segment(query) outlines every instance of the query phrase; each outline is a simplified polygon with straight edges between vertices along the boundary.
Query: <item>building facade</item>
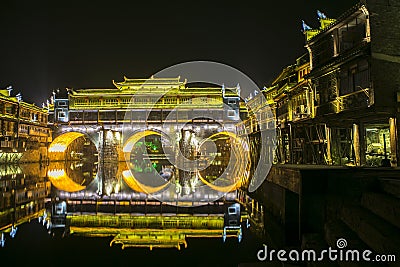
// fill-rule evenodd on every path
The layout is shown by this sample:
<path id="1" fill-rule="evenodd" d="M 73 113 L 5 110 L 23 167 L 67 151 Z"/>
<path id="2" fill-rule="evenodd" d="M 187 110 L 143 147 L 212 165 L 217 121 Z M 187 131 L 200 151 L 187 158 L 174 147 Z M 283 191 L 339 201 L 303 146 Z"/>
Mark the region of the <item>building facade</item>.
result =
<path id="1" fill-rule="evenodd" d="M 240 98 L 240 86 L 232 87 L 213 87 L 201 84 L 190 84 L 177 78 L 168 78 L 130 79 L 125 77 L 122 82 L 112 82 L 115 88 L 97 89 L 68 89 L 65 96 L 55 95 L 51 108 L 51 117 L 50 124 L 54 132 L 54 140 L 48 148 L 50 161 L 78 160 L 90 160 L 98 161 L 98 176 L 104 180 L 104 189 L 100 188 L 101 193 L 109 194 L 118 191 L 115 187 L 118 183 L 118 175 L 110 175 L 111 172 L 117 174 L 117 162 L 125 162 L 128 158 L 130 162 L 129 168 L 135 176 L 129 175 L 133 179 L 147 175 L 164 174 L 164 170 L 170 170 L 175 181 L 177 194 L 189 195 L 196 190 L 195 185 L 201 178 L 189 169 L 191 163 L 184 159 L 199 159 L 199 164 L 203 164 L 210 152 L 217 155 L 211 165 L 207 179 L 212 179 L 226 163 L 224 159 L 229 152 L 222 143 L 230 141 L 229 133 L 234 133 L 236 123 L 240 120 L 244 106 Z M 203 145 L 204 151 L 199 151 L 200 143 L 208 139 L 218 139 L 217 151 L 209 152 Z M 166 187 L 173 184 L 163 180 L 159 183 Z M 143 150 L 148 153 L 150 160 L 143 158 Z M 229 177 L 225 182 L 236 179 L 238 177 Z M 172 168 L 171 162 L 175 163 L 179 168 Z M 136 185 L 134 190 L 141 191 Z M 159 192 L 161 187 L 155 185 Z M 219 132 L 226 133 L 220 136 Z"/>
<path id="2" fill-rule="evenodd" d="M 320 18 L 321 26 L 316 35 L 308 36 L 306 31 L 306 47 L 309 51 L 311 72 L 307 77 L 311 82 L 315 95 L 314 100 L 315 124 L 321 122 L 325 124 L 325 131 L 320 132 L 325 145 L 317 152 L 324 155 L 325 163 L 337 165 L 349 164 L 359 166 L 397 166 L 399 150 L 398 145 L 398 120 L 399 116 L 397 95 L 399 94 L 400 82 L 399 70 L 400 62 L 398 55 L 400 48 L 399 42 L 395 41 L 399 38 L 398 28 L 391 26 L 399 23 L 398 13 L 400 7 L 399 3 L 381 3 L 377 1 L 362 1 L 350 9 L 337 19 L 323 26 L 324 18 Z"/>
<path id="3" fill-rule="evenodd" d="M 271 85 L 263 90 L 263 96 L 268 100 L 276 120 L 277 138 L 277 148 L 274 154 L 274 163 L 374 166 L 398 166 L 399 148 L 398 134 L 399 130 L 400 77 L 399 73 L 400 61 L 398 54 L 400 50 L 398 26 L 399 20 L 398 14 L 400 7 L 398 3 L 380 3 L 376 1 L 361 1 L 336 19 L 327 18 L 323 13 L 318 12 L 320 25 L 318 29 L 305 28 L 304 32 L 308 54 L 297 59 L 296 63 L 283 69 Z M 256 133 L 258 125 L 262 125 L 261 120 L 251 116 L 248 120 L 238 126 L 238 130 L 246 128 L 249 133 Z M 246 105 L 253 110 L 263 106 L 255 95 Z"/>
<path id="4" fill-rule="evenodd" d="M 241 88 L 209 87 L 188 87 L 185 81 L 180 81 L 180 77 L 172 78 L 129 79 L 125 77 L 123 82 L 113 82 L 115 88 L 107 89 L 69 89 L 67 98 L 55 98 L 54 109 L 55 114 L 54 122 L 60 124 L 64 123 L 75 124 L 118 124 L 134 122 L 159 123 L 167 120 L 174 121 L 189 121 L 193 118 L 207 117 L 219 121 L 239 121 L 240 99 L 237 93 Z M 180 109 L 174 113 L 175 117 L 168 117 L 171 111 Z M 148 109 L 148 114 L 142 113 Z"/>
<path id="5" fill-rule="evenodd" d="M 47 125 L 48 121 L 48 111 L 33 104 L 22 101 L 20 98 L 11 96 L 11 89 L 0 90 L 0 162 L 9 162 L 26 161 L 28 162 L 45 160 L 46 156 L 46 148 L 48 143 L 51 142 L 51 132 Z"/>

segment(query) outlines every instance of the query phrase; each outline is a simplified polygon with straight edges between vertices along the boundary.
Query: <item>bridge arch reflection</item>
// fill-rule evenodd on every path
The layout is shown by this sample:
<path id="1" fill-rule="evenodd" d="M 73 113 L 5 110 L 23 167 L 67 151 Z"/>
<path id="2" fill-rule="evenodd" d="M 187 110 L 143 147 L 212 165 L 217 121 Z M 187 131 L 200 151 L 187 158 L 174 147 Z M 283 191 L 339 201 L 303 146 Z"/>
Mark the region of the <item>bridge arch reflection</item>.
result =
<path id="1" fill-rule="evenodd" d="M 68 192 L 78 192 L 86 189 L 88 185 L 92 183 L 96 179 L 97 175 L 97 169 L 95 163 L 85 162 L 51 162 L 48 167 L 47 176 L 53 186 L 60 190 Z"/>

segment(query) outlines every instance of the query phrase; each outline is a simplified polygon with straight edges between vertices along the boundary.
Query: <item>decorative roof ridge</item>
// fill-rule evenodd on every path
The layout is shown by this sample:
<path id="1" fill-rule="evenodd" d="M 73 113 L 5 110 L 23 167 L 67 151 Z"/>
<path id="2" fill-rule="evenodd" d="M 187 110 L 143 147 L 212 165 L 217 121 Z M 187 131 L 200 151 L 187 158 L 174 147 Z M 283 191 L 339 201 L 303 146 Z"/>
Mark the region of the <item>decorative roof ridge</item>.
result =
<path id="1" fill-rule="evenodd" d="M 306 42 L 307 45 L 309 43 L 322 33 L 326 32 L 332 28 L 340 22 L 341 22 L 346 18 L 356 11 L 360 9 L 364 6 L 366 5 L 365 2 L 365 0 L 359 0 L 361 1 L 351 7 L 344 12 L 336 19 L 330 19 L 335 21 L 328 25 L 325 28 L 321 29 L 316 29 L 306 30 L 309 31 L 319 31 L 318 33 L 310 37 Z"/>
<path id="2" fill-rule="evenodd" d="M 279 74 L 276 77 L 273 81 L 272 84 L 273 85 L 277 83 L 281 80 L 284 78 L 281 78 L 286 76 L 288 77 L 291 72 L 295 72 L 297 64 L 295 63 L 290 65 L 289 65 L 283 68 Z"/>
<path id="3" fill-rule="evenodd" d="M 144 78 L 140 79 L 134 78 L 127 78 L 126 76 L 122 76 L 124 77 L 124 81 L 155 81 L 172 80 L 177 80 L 175 81 L 180 82 L 180 76 L 176 77 L 167 77 L 169 78 L 163 77 L 154 77 L 154 75 L 153 75 L 149 78 Z"/>

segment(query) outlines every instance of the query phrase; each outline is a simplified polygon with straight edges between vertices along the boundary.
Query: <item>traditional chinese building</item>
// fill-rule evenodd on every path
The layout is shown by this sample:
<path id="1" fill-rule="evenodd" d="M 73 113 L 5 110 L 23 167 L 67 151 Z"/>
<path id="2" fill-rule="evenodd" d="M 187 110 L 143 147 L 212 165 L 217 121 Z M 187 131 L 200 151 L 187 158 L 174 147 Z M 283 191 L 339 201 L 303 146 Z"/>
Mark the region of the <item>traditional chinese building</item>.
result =
<path id="1" fill-rule="evenodd" d="M 239 121 L 243 107 L 239 97 L 240 91 L 240 85 L 234 88 L 202 86 L 189 86 L 186 81 L 181 81 L 180 77 L 172 78 L 129 79 L 125 77 L 122 82 L 113 82 L 115 88 L 105 89 L 67 89 L 67 95 L 62 97 L 58 95 L 53 96 L 54 101 L 51 107 L 51 121 L 57 138 L 50 147 L 50 151 L 62 151 L 56 147 L 59 142 L 68 144 L 62 150 L 63 154 L 68 148 L 74 149 L 71 143 L 76 139 L 83 135 L 89 138 L 96 146 L 100 154 L 108 149 L 102 149 L 112 147 L 113 154 L 120 154 L 111 158 L 125 159 L 122 154 L 123 147 L 126 143 L 126 139 L 136 131 L 143 131 L 149 128 L 162 132 L 169 131 L 172 124 L 180 125 L 193 130 L 192 125 L 197 123 L 199 134 L 203 134 L 212 128 L 221 126 L 234 129 L 234 125 Z M 65 158 L 62 154 L 58 155 L 54 154 L 53 159 Z M 104 138 L 98 136 L 99 131 L 103 133 Z M 127 129 L 132 132 L 127 133 L 123 132 Z M 102 157 L 107 157 L 105 153 Z"/>
<path id="2" fill-rule="evenodd" d="M 309 73 L 309 66 L 308 55 L 304 55 L 297 59 L 295 64 L 289 66 L 283 69 L 281 73 L 277 76 L 269 87 L 264 87 L 261 93 L 251 97 L 246 104 L 249 110 L 249 118 L 237 125 L 237 130 L 239 134 L 250 136 L 250 144 L 252 151 L 256 151 L 261 140 L 258 133 L 272 131 L 276 131 L 276 150 L 273 150 L 274 145 L 270 144 L 269 156 L 275 163 L 286 163 L 295 162 L 301 159 L 301 155 L 296 154 L 294 151 L 304 150 L 304 140 L 294 140 L 292 134 L 296 129 L 304 127 L 304 122 L 313 117 L 312 98 L 312 92 L 309 81 L 304 76 Z M 252 154 L 252 162 L 256 162 L 261 155 L 257 152 Z M 294 145 L 295 141 L 300 143 Z"/>
<path id="3" fill-rule="evenodd" d="M 144 121 L 147 123 L 158 122 L 168 120 L 191 120 L 191 118 L 209 117 L 220 121 L 227 120 L 237 121 L 239 119 L 240 101 L 237 92 L 240 92 L 240 87 L 236 88 L 214 87 L 188 87 L 186 81 L 181 81 L 180 77 L 172 78 L 129 79 L 125 77 L 123 82 L 113 82 L 115 88 L 107 89 L 72 89 L 68 90 L 68 98 L 56 99 L 54 108 L 55 112 L 55 122 L 60 123 L 67 122 L 71 124 L 81 124 L 79 123 L 92 124 L 104 123 L 120 124 L 126 122 Z M 174 118 L 168 117 L 170 110 L 179 109 L 179 116 Z M 143 115 L 145 110 L 151 110 L 146 118 Z"/>
<path id="4" fill-rule="evenodd" d="M 269 106 L 272 110 L 276 120 L 277 134 L 277 149 L 274 157 L 276 163 L 313 164 L 370 166 L 397 166 L 399 152 L 398 139 L 399 98 L 400 78 L 398 72 L 400 61 L 397 55 L 400 48 L 399 43 L 395 41 L 399 33 L 393 25 L 398 25 L 398 5 L 383 5 L 370 1 L 361 1 L 337 19 L 327 18 L 322 12 L 318 12 L 320 27 L 315 30 L 303 24 L 308 54 L 297 59 L 295 64 L 285 67 L 268 88 L 264 88 L 263 93 L 264 98 L 270 99 Z M 237 129 L 246 128 L 250 134 L 257 131 L 262 119 L 251 115 L 249 120 L 239 125 Z M 256 110 L 264 105 L 256 95 L 246 103 L 250 110 Z"/>
<path id="5" fill-rule="evenodd" d="M 312 98 L 313 94 L 310 88 L 309 80 L 305 79 L 305 75 L 309 73 L 309 66 L 308 55 L 304 55 L 296 60 L 296 63 L 285 68 L 272 83 L 272 87 L 267 90 L 273 94 L 273 99 L 275 108 L 277 132 L 277 145 L 276 161 L 282 163 L 302 163 L 306 157 L 305 150 L 307 150 L 306 144 L 304 139 L 295 138 L 295 133 L 307 127 L 306 121 L 313 117 L 312 106 Z"/>
<path id="6" fill-rule="evenodd" d="M 202 84 L 190 84 L 177 78 L 169 78 L 129 79 L 125 77 L 122 82 L 113 82 L 115 88 L 97 89 L 67 89 L 67 95 L 61 96 L 56 93 L 53 97 L 54 101 L 51 107 L 52 118 L 50 122 L 54 131 L 54 140 L 49 147 L 49 157 L 51 161 L 78 160 L 87 160 L 89 155 L 94 160 L 99 162 L 98 175 L 107 183 L 112 178 L 109 174 L 116 166 L 117 161 L 131 160 L 130 170 L 137 173 L 136 178 L 154 170 L 160 173 L 169 168 L 171 164 L 170 160 L 177 160 L 179 166 L 190 165 L 173 148 L 179 146 L 181 152 L 186 158 L 203 160 L 207 151 L 202 151 L 203 155 L 197 151 L 200 140 L 211 138 L 218 139 L 217 152 L 216 158 L 213 162 L 207 179 L 212 179 L 223 168 L 226 151 L 224 142 L 229 143 L 230 137 L 227 133 L 234 132 L 235 125 L 239 120 L 244 107 L 240 100 L 240 85 L 230 88 L 223 85 L 219 87 L 213 87 Z M 176 189 L 179 193 L 188 194 L 195 191 L 193 184 L 200 178 L 189 171 L 175 170 L 174 175 L 177 185 Z M 152 163 L 147 160 L 140 158 L 143 153 L 139 151 L 147 151 Z M 99 191 L 110 194 L 109 186 L 106 185 Z M 159 185 L 170 185 L 162 180 Z M 222 136 L 215 136 L 219 132 L 223 132 Z M 237 179 L 239 175 L 229 179 Z"/>
<path id="7" fill-rule="evenodd" d="M 29 162 L 45 160 L 47 153 L 47 145 L 51 140 L 51 134 L 47 125 L 48 121 L 48 111 L 37 106 L 23 101 L 20 96 L 16 97 L 11 96 L 11 89 L 0 90 L 0 162 L 11 162 L 24 161 Z"/>
<path id="8" fill-rule="evenodd" d="M 315 125 L 325 125 L 311 135 L 313 139 L 320 144 L 319 148 L 312 151 L 317 155 L 324 155 L 320 159 L 316 158 L 312 163 L 335 164 L 333 165 L 351 164 L 359 166 L 397 166 L 399 153 L 398 142 L 399 96 L 400 80 L 399 72 L 400 60 L 398 54 L 400 49 L 399 38 L 399 29 L 393 26 L 399 24 L 399 4 L 383 4 L 376 1 L 362 1 L 335 20 L 329 19 L 323 14 L 319 14 L 321 25 L 319 29 L 309 29 L 305 31 L 306 43 L 310 58 L 310 74 L 306 76 L 311 82 L 314 93 L 314 106 L 315 118 L 311 121 Z"/>

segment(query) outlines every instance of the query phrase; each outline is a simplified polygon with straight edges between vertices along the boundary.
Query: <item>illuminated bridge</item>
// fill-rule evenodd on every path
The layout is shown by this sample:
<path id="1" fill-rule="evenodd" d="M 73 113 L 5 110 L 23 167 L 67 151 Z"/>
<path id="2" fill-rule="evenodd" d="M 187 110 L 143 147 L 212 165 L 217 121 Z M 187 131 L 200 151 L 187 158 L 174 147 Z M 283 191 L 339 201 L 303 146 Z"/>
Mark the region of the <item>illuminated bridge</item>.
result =
<path id="1" fill-rule="evenodd" d="M 236 137 L 235 125 L 244 114 L 245 108 L 240 99 L 240 85 L 233 88 L 221 87 L 190 87 L 186 81 L 180 81 L 180 77 L 172 78 L 129 79 L 125 77 L 122 82 L 113 82 L 115 89 L 68 89 L 65 97 L 54 95 L 53 116 L 53 140 L 48 149 L 51 162 L 65 161 L 96 162 L 94 179 L 99 181 L 95 191 L 100 195 L 110 195 L 120 191 L 117 181 L 122 180 L 135 192 L 149 194 L 164 202 L 190 202 L 215 200 L 236 189 L 244 182 L 247 175 L 248 150 L 247 145 Z M 61 179 L 68 180 L 68 174 L 59 168 L 49 169 L 49 177 L 55 181 Z M 68 182 L 59 182 L 73 191 L 81 191 L 83 186 Z M 122 167 L 115 162 L 128 162 Z"/>

